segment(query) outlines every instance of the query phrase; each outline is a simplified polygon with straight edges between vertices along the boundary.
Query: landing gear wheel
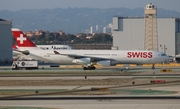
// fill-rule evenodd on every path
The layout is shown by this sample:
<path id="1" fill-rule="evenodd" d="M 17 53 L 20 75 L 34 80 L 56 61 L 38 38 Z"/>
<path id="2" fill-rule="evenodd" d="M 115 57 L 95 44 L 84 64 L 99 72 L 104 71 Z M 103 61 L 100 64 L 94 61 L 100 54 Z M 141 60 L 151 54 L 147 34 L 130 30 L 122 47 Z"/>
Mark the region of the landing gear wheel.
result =
<path id="1" fill-rule="evenodd" d="M 83 70 L 87 70 L 87 67 L 83 67 Z"/>
<path id="2" fill-rule="evenodd" d="M 93 70 L 95 70 L 97 68 L 93 66 L 92 69 Z"/>
<path id="3" fill-rule="evenodd" d="M 97 69 L 93 66 L 89 66 L 88 69 L 90 70 L 94 70 Z"/>
<path id="4" fill-rule="evenodd" d="M 83 67 L 83 70 L 93 70 L 97 69 L 93 66 L 89 66 L 87 67 Z"/>
<path id="5" fill-rule="evenodd" d="M 92 67 L 90 66 L 89 65 L 87 69 L 89 70 L 92 70 Z"/>

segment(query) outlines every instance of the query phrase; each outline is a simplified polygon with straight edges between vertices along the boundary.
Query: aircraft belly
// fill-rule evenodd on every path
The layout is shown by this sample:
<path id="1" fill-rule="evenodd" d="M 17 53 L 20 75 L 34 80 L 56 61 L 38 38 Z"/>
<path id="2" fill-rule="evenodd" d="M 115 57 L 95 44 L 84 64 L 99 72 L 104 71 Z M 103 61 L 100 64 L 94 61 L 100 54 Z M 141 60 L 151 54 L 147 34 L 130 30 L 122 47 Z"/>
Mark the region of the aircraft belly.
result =
<path id="1" fill-rule="evenodd" d="M 121 62 L 119 63 L 122 64 L 139 64 L 148 63 L 146 62 L 151 63 L 151 61 L 147 61 L 147 59 L 143 58 L 142 59 L 132 58 L 123 58 L 117 61 Z"/>
<path id="2" fill-rule="evenodd" d="M 119 61 L 119 64 L 131 64 L 137 62 L 137 60 L 135 59 L 123 57 L 124 58 L 117 59 L 115 59 Z"/>
<path id="3" fill-rule="evenodd" d="M 71 62 L 74 60 L 71 59 L 62 59 L 60 63 L 60 64 L 67 65 L 73 65 L 76 64 Z"/>
<path id="4" fill-rule="evenodd" d="M 72 63 L 73 59 L 66 56 L 60 56 L 59 59 L 60 59 L 59 64 L 66 65 L 74 65 L 74 63 Z"/>

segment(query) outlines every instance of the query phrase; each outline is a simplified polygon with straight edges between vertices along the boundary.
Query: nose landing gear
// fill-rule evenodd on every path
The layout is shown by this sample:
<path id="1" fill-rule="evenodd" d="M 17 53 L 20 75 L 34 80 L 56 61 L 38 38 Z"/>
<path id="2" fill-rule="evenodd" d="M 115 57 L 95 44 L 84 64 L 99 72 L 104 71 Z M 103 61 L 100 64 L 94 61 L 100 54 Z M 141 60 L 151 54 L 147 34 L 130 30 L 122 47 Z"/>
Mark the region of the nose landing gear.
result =
<path id="1" fill-rule="evenodd" d="M 154 70 L 155 69 L 155 65 L 153 64 L 152 66 L 152 70 Z"/>

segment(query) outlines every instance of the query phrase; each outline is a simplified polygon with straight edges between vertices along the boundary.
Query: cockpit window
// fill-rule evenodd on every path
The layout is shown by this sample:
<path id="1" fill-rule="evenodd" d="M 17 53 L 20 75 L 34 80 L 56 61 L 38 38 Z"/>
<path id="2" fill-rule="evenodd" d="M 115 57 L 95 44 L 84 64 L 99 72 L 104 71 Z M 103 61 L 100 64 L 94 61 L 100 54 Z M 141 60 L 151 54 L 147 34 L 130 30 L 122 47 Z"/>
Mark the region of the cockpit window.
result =
<path id="1" fill-rule="evenodd" d="M 161 54 L 161 56 L 166 56 L 166 54 Z"/>

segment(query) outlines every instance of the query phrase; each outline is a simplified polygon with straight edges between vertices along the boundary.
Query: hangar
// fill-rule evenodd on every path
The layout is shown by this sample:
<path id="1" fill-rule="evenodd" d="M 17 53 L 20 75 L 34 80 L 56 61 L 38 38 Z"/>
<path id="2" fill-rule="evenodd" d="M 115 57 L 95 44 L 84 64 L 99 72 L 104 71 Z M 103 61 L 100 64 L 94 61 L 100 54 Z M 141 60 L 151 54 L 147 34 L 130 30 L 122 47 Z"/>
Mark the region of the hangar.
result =
<path id="1" fill-rule="evenodd" d="M 12 60 L 12 34 L 11 30 L 12 26 L 12 21 L 5 20 L 0 18 L 0 65 L 4 65 L 11 64 Z"/>
<path id="2" fill-rule="evenodd" d="M 168 55 L 180 60 L 180 18 L 173 18 L 175 17 L 167 18 L 157 18 L 157 7 L 151 3 L 148 3 L 144 9 L 144 17 L 124 17 L 114 16 L 112 20 L 113 25 L 112 29 L 113 41 L 113 48 L 119 49 L 122 50 L 138 50 L 136 49 L 143 50 L 152 50 L 159 51 L 163 52 Z"/>
<path id="3" fill-rule="evenodd" d="M 126 50 L 136 49 L 143 50 L 144 48 L 144 18 L 134 17 L 120 17 L 116 16 L 114 17 L 113 18 L 113 26 L 112 30 L 113 38 L 113 46 L 119 48 L 117 49 L 123 50 L 128 49 Z M 158 41 L 159 51 L 165 52 L 168 56 L 180 55 L 180 18 L 175 18 L 171 17 L 173 18 L 157 18 L 158 34 Z"/>

